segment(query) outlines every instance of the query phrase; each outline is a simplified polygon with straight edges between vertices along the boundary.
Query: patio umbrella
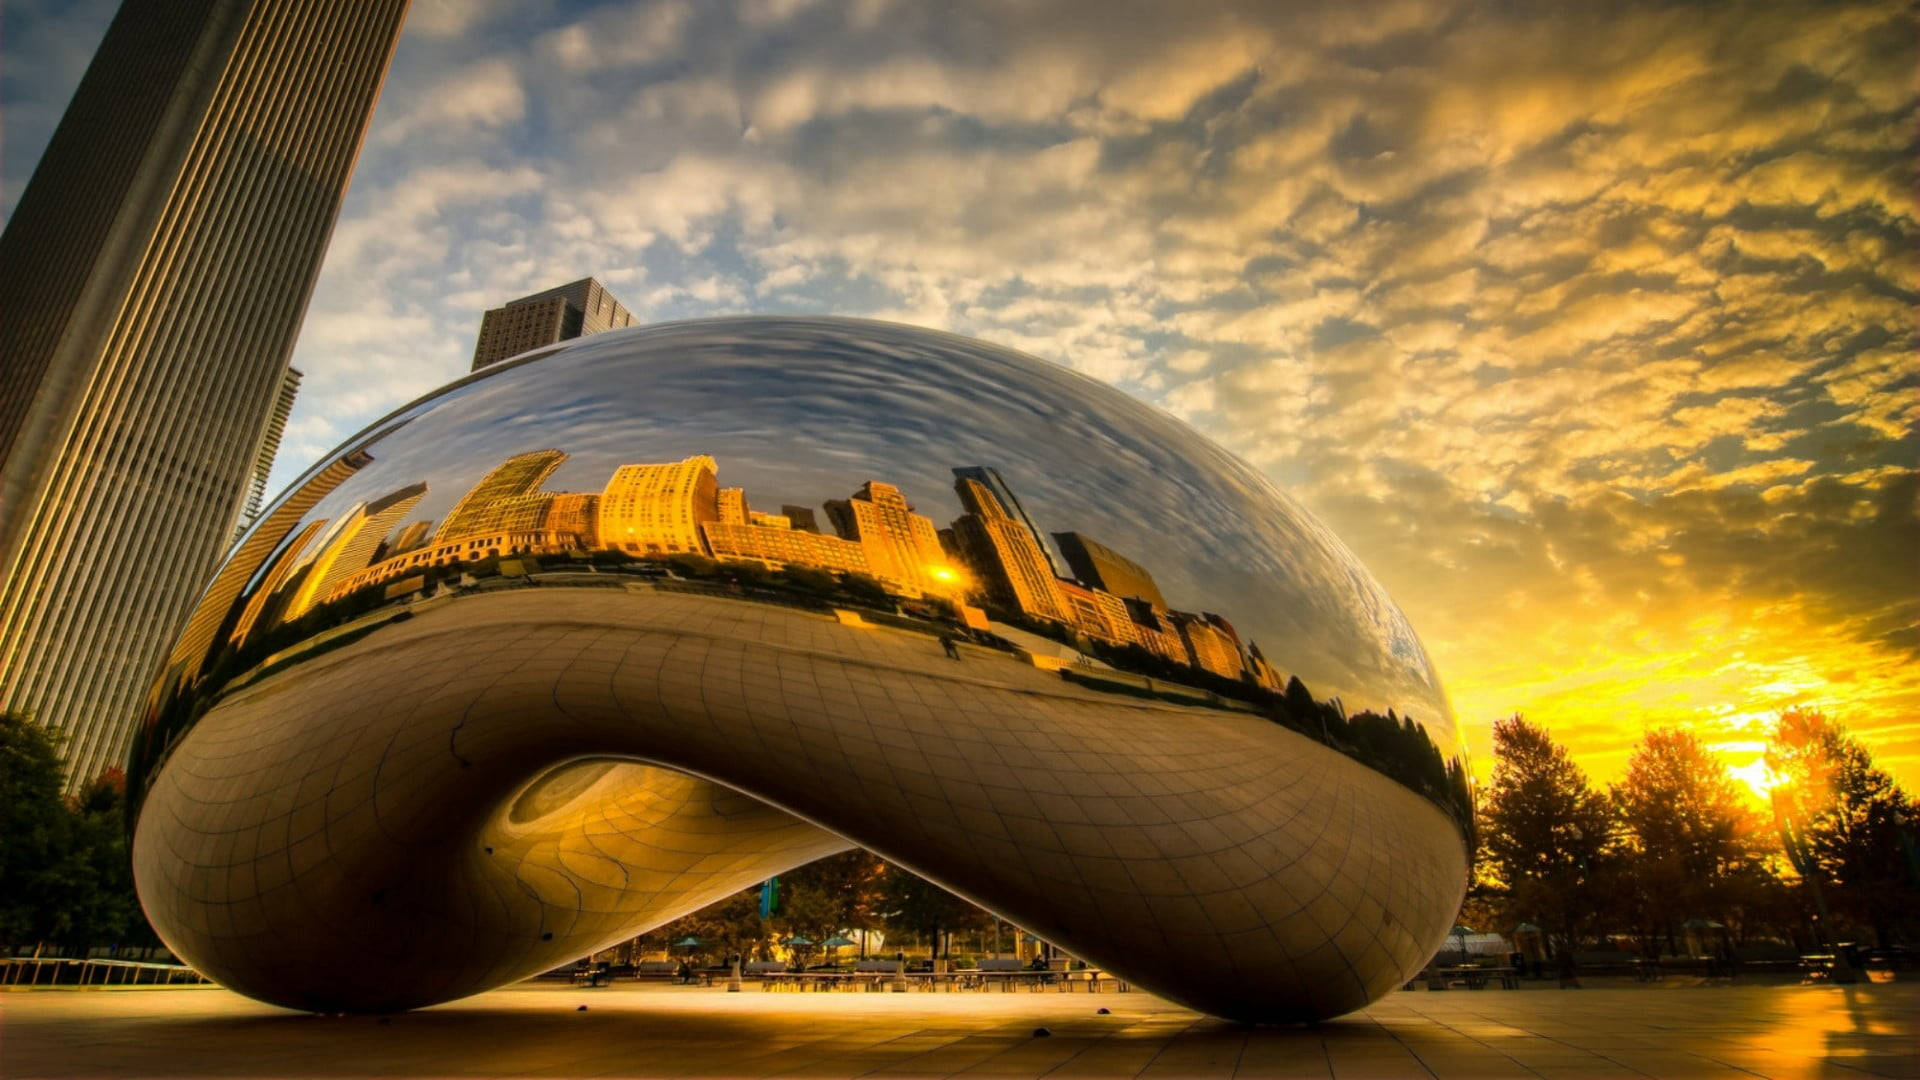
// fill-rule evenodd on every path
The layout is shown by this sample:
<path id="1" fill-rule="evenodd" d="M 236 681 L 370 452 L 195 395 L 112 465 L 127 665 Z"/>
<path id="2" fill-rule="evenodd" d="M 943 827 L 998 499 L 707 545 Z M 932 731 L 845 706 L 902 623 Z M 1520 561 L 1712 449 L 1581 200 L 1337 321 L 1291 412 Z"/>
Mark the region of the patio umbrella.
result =
<path id="1" fill-rule="evenodd" d="M 812 940 L 801 935 L 793 935 L 780 943 L 787 946 L 809 946 L 815 944 Z"/>
<path id="2" fill-rule="evenodd" d="M 672 943 L 671 947 L 698 947 L 704 944 L 702 940 L 694 936 L 690 935 L 680 940 Z"/>
<path id="3" fill-rule="evenodd" d="M 1529 922 L 1520 922 L 1514 929 L 1514 934 L 1531 933 L 1537 934 L 1544 932 L 1542 928 Z"/>
<path id="4" fill-rule="evenodd" d="M 857 944 L 845 936 L 837 934 L 820 943 L 823 947 L 835 948 Z"/>
<path id="5" fill-rule="evenodd" d="M 1466 963 L 1468 959 L 1465 937 L 1477 932 L 1471 928 L 1456 922 L 1450 931 L 1450 935 L 1459 940 L 1462 964 Z"/>

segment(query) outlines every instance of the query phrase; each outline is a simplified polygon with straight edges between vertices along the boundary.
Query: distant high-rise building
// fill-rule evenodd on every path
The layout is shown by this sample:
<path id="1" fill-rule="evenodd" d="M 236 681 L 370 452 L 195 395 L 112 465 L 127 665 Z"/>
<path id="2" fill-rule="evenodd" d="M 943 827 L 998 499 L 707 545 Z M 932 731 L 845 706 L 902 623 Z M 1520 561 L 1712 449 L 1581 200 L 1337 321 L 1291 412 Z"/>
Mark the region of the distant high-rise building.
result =
<path id="1" fill-rule="evenodd" d="M 956 490 L 967 513 L 953 523 L 953 533 L 989 596 L 999 604 L 1010 606 L 1030 616 L 1065 623 L 1074 622 L 1051 565 L 1030 526 L 1012 515 L 1001 493 L 971 471 L 955 470 Z"/>
<path id="2" fill-rule="evenodd" d="M 702 526 L 709 547 L 716 558 L 750 560 L 776 568 L 795 565 L 831 571 L 873 574 L 865 546 L 860 542 L 834 536 L 764 524 L 738 524 L 721 521 Z"/>
<path id="3" fill-rule="evenodd" d="M 704 454 L 667 464 L 631 464 L 619 466 L 598 500 L 597 546 L 636 555 L 701 554 L 705 552 L 700 526 L 718 520 L 716 464 L 712 457 Z"/>
<path id="4" fill-rule="evenodd" d="M 956 480 L 971 479 L 982 485 L 995 496 L 1007 516 L 1024 526 L 1032 536 L 1045 561 L 1048 573 L 1054 577 L 1067 577 L 1064 561 L 1052 547 L 1049 534 L 1038 527 L 1030 517 L 1011 488 L 994 467 L 976 466 L 953 467 L 952 472 Z"/>
<path id="5" fill-rule="evenodd" d="M 1165 608 L 1166 603 L 1150 573 L 1137 563 L 1077 532 L 1053 533 L 1053 537 L 1073 577 L 1086 584 L 1124 598 L 1145 599 L 1156 607 Z"/>
<path id="6" fill-rule="evenodd" d="M 862 544 L 872 575 L 914 597 L 925 592 L 950 593 L 958 583 L 958 577 L 949 566 L 932 520 L 914 512 L 896 486 L 878 481 L 868 481 L 850 499 L 829 501 L 824 506 L 839 535 Z"/>
<path id="7" fill-rule="evenodd" d="M 788 518 L 793 529 L 818 533 L 820 530 L 814 508 L 793 504 L 783 504 L 780 513 Z"/>
<path id="8" fill-rule="evenodd" d="M 1238 678 L 1243 667 L 1243 662 L 1235 641 L 1223 630 L 1207 618 L 1189 613 L 1171 612 L 1173 625 L 1178 632 L 1186 650 L 1188 664 L 1227 678 Z"/>
<path id="9" fill-rule="evenodd" d="M 341 457 L 289 493 L 268 515 L 261 526 L 216 576 L 167 659 L 167 669 L 183 671 L 203 669 L 215 641 L 221 634 L 220 620 L 226 616 L 259 565 L 281 547 L 281 557 L 262 584 L 257 584 L 248 612 L 255 612 L 285 576 L 284 567 L 295 560 L 313 532 L 288 541 L 289 534 L 308 511 L 342 482 L 373 460 L 369 454 L 358 452 Z M 237 626 L 228 631 L 244 638 L 246 632 Z M 250 626 L 250 618 L 240 620 Z"/>
<path id="10" fill-rule="evenodd" d="M 516 513 L 537 515 L 545 510 L 536 492 L 570 455 L 558 449 L 543 449 L 513 456 L 492 469 L 467 491 L 444 519 L 435 537 L 436 543 L 446 543 L 464 536 L 485 535 L 506 531 L 509 521 Z"/>
<path id="11" fill-rule="evenodd" d="M 433 536 L 433 521 L 424 519 L 409 523 L 401 531 L 388 550 L 388 556 L 397 555 L 420 548 L 430 542 Z"/>
<path id="12" fill-rule="evenodd" d="M 1161 657 L 1181 663 L 1190 663 L 1191 659 L 1186 643 L 1180 634 L 1169 611 L 1144 599 L 1122 598 L 1133 624 L 1132 629 L 1137 643 Z"/>
<path id="13" fill-rule="evenodd" d="M 599 495 L 594 493 L 564 493 L 551 496 L 541 527 L 541 546 L 546 550 L 561 549 L 589 550 L 597 546 L 597 524 Z"/>
<path id="14" fill-rule="evenodd" d="M 286 618 L 297 618 L 315 605 L 329 600 L 334 587 L 368 567 L 379 545 L 426 494 L 426 485 L 416 483 L 390 493 L 349 513 L 343 520 L 342 527 L 333 533 L 324 546 L 314 552 L 306 577 L 289 604 Z"/>
<path id="15" fill-rule="evenodd" d="M 235 527 L 234 539 L 238 540 L 256 521 L 264 505 L 271 471 L 303 376 L 299 370 L 288 367 L 284 374 L 277 397 L 262 432 L 249 480 L 245 503 Z"/>
<path id="16" fill-rule="evenodd" d="M 634 325 L 634 318 L 597 280 L 589 277 L 518 299 L 484 313 L 470 370 L 477 370 L 528 351 L 593 333 Z"/>
<path id="17" fill-rule="evenodd" d="M 1056 584 L 1075 627 L 1086 634 L 1116 644 L 1136 644 L 1137 637 L 1124 600 L 1104 590 L 1087 587 L 1065 579 L 1058 579 Z"/>
<path id="18" fill-rule="evenodd" d="M 140 702 L 230 537 L 287 371 L 287 362 L 407 6 L 406 0 L 290 4 L 265 0 L 126 0 L 110 25 L 0 239 L 0 707 L 24 710 L 67 735 L 68 784 L 77 787 L 124 758 Z"/>
<path id="19" fill-rule="evenodd" d="M 726 524 L 747 524 L 749 520 L 749 510 L 743 489 L 736 487 L 719 488 L 717 495 L 717 509 L 719 522 Z"/>

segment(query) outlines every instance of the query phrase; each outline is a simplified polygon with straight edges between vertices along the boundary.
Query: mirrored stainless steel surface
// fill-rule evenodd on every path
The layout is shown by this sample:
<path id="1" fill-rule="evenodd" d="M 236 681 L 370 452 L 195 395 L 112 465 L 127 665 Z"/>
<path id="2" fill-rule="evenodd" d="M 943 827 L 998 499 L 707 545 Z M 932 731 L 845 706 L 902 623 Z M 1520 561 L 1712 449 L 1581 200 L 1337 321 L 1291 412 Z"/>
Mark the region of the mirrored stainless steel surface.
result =
<path id="1" fill-rule="evenodd" d="M 873 849 L 1155 989 L 1218 1014 L 1277 1020 L 1332 1015 L 1379 996 L 1427 958 L 1450 922 L 1464 886 L 1468 802 L 1457 727 L 1429 658 L 1393 601 L 1328 530 L 1256 472 L 1168 416 L 1070 371 L 978 341 L 892 324 L 828 318 L 735 318 L 603 333 L 486 370 L 373 424 L 291 487 L 228 558 L 153 689 L 130 767 L 141 897 L 169 944 L 241 990 L 304 1008 L 398 1008 L 485 989 L 667 920 L 779 869 L 855 844 Z M 403 941 L 417 973 L 359 989 L 318 957 Z M 1179 971 L 1208 959 L 1226 971 L 1187 978 Z"/>

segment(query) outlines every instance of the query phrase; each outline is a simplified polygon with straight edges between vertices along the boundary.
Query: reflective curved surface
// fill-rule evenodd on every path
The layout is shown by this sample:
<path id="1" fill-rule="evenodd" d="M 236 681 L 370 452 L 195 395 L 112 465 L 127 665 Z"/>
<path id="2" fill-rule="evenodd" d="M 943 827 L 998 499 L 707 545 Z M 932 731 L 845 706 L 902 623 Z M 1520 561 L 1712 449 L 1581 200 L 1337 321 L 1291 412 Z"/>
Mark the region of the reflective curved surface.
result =
<path id="1" fill-rule="evenodd" d="M 220 570 L 151 695 L 128 774 L 137 808 L 135 872 L 149 916 L 175 951 L 239 990 L 298 1008 L 351 1009 L 423 1005 L 520 978 L 658 924 L 786 868 L 853 845 L 870 848 L 1155 991 L 1213 1013 L 1260 1020 L 1315 1018 L 1354 1009 L 1402 982 L 1441 942 L 1465 887 L 1468 802 L 1456 726 L 1428 657 L 1393 602 L 1331 533 L 1252 470 L 1167 416 L 1069 371 L 981 342 L 892 324 L 825 318 L 738 318 L 603 333 L 494 367 L 401 410 L 349 442 L 281 496 Z"/>

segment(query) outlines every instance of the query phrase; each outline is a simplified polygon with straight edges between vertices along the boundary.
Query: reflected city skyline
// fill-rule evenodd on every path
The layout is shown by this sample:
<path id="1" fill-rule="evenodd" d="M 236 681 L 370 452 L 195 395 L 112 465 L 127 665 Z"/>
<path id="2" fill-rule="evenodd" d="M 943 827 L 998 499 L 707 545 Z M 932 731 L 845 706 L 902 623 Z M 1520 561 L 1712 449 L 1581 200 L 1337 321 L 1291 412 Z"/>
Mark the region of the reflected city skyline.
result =
<path id="1" fill-rule="evenodd" d="M 687 581 L 753 569 L 752 588 L 888 606 L 976 635 L 1009 628 L 1051 639 L 1085 657 L 1081 670 L 1108 669 L 1185 685 L 1276 712 L 1295 678 L 1336 717 L 1374 715 L 1414 725 L 1446 761 L 1460 756 L 1454 719 L 1424 651 L 1392 601 L 1327 530 L 1255 472 L 1172 419 L 1080 376 L 979 342 L 912 328 L 854 320 L 757 318 L 701 321 L 598 334 L 491 367 L 381 421 L 283 495 L 235 550 L 175 651 L 150 705 L 149 730 L 172 729 L 190 717 L 155 725 L 153 713 L 218 694 L 223 684 L 332 624 L 491 576 L 528 577 L 545 560 L 608 572 L 629 561 Z"/>

